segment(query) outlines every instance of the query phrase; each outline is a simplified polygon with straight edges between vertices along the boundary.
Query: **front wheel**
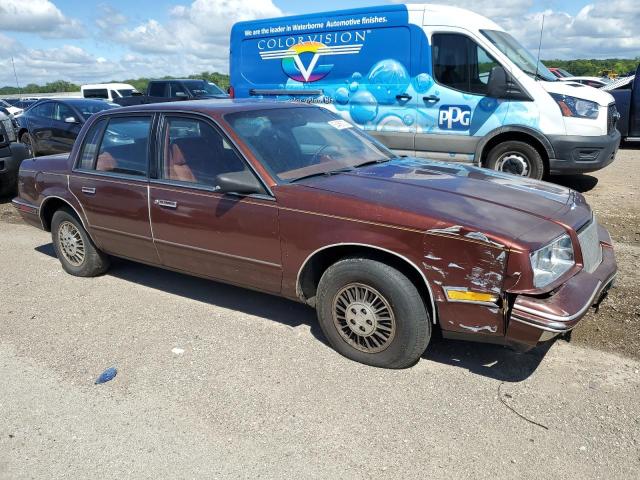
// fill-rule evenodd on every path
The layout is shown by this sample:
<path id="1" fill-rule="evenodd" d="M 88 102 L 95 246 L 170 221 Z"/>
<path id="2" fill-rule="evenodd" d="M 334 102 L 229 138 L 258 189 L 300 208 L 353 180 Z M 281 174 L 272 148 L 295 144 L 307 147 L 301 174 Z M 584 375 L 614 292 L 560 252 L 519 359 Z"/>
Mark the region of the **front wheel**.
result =
<path id="1" fill-rule="evenodd" d="M 431 335 L 431 326 L 428 313 L 423 300 L 415 285 L 401 272 L 384 263 L 362 258 L 347 258 L 334 264 L 327 269 L 320 279 L 317 296 L 317 312 L 320 325 L 331 346 L 345 357 L 368 365 L 385 368 L 406 368 L 416 363 L 428 345 Z"/>
<path id="2" fill-rule="evenodd" d="M 64 208 L 55 212 L 52 218 L 51 225 L 52 238 L 55 252 L 65 271 L 71 275 L 83 277 L 93 277 L 103 274 L 109 267 L 109 258 L 95 246 L 77 217 Z"/>
<path id="3" fill-rule="evenodd" d="M 491 169 L 520 176 L 536 179 L 542 179 L 545 172 L 543 159 L 538 151 L 532 146 L 527 143 L 520 141 L 506 141 L 492 148 L 488 154 L 486 162 L 486 166 Z"/>
<path id="4" fill-rule="evenodd" d="M 29 158 L 34 156 L 33 144 L 33 141 L 31 136 L 28 132 L 24 132 L 19 136 L 20 143 L 24 144 L 27 149 Z"/>

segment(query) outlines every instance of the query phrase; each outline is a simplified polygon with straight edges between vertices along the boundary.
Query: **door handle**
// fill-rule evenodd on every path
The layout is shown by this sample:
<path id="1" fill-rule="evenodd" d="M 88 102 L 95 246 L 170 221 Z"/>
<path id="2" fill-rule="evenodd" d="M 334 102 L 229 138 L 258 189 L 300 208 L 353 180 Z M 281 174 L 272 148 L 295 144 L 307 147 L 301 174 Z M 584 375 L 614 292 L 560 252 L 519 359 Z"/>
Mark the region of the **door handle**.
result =
<path id="1" fill-rule="evenodd" d="M 423 101 L 426 102 L 430 102 L 437 103 L 439 100 L 440 102 L 440 97 L 439 97 L 435 95 L 430 95 L 428 96 L 423 96 Z"/>
<path id="2" fill-rule="evenodd" d="M 81 189 L 82 193 L 90 195 L 94 195 L 96 193 L 96 189 L 93 187 L 82 187 Z"/>
<path id="3" fill-rule="evenodd" d="M 412 96 L 406 93 L 404 93 L 396 95 L 396 99 L 399 101 L 408 101 L 412 99 Z"/>
<path id="4" fill-rule="evenodd" d="M 173 201 L 158 199 L 154 199 L 154 204 L 164 208 L 169 208 L 173 209 L 177 208 L 177 202 Z"/>

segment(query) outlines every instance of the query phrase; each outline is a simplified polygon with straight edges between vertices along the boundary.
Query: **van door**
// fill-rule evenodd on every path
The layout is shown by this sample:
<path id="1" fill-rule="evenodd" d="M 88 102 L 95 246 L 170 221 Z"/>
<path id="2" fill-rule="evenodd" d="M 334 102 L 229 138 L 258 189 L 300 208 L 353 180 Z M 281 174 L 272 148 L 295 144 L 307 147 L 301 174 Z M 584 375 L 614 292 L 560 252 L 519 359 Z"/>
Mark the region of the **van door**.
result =
<path id="1" fill-rule="evenodd" d="M 416 137 L 416 155 L 451 161 L 474 162 L 476 148 L 484 135 L 494 129 L 503 125 L 505 116 L 508 110 L 508 101 L 487 97 L 487 85 L 491 69 L 499 64 L 481 45 L 465 32 L 451 31 L 436 31 L 431 34 L 432 65 L 434 84 L 418 101 L 418 121 Z"/>

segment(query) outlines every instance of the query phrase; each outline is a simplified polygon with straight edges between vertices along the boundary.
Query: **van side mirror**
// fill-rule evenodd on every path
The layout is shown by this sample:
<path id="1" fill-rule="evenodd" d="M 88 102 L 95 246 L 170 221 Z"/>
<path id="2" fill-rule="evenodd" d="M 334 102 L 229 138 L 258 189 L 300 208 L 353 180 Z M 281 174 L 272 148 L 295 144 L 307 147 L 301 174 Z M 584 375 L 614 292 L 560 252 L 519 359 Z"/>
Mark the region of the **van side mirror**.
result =
<path id="1" fill-rule="evenodd" d="M 494 98 L 506 98 L 508 91 L 507 74 L 505 70 L 502 66 L 494 66 L 491 71 L 488 79 L 487 90 L 487 96 Z"/>
<path id="2" fill-rule="evenodd" d="M 233 193 L 246 195 L 253 194 L 264 194 L 265 192 L 263 186 L 251 171 L 246 170 L 239 172 L 233 172 L 217 175 L 215 179 L 216 191 L 220 193 Z"/>

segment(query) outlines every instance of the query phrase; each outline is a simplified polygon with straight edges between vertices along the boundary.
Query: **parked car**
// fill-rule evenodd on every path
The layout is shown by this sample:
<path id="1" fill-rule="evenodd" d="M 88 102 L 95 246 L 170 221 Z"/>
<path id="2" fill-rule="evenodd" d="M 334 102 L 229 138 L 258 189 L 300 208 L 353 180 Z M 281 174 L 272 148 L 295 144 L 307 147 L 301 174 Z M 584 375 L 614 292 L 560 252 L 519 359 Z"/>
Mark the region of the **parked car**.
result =
<path id="1" fill-rule="evenodd" d="M 231 30 L 230 78 L 233 95 L 237 98 L 271 98 L 320 104 L 340 114 L 344 119 L 352 121 L 398 153 L 477 165 L 526 177 L 541 178 L 546 174 L 574 174 L 602 169 L 613 161 L 620 142 L 618 131 L 607 121 L 615 107 L 613 98 L 608 93 L 560 81 L 514 38 L 491 20 L 464 9 L 439 5 L 411 4 L 388 4 L 384 6 L 239 22 Z"/>
<path id="2" fill-rule="evenodd" d="M 15 116 L 19 115 L 23 113 L 23 109 L 12 105 L 6 101 L 2 99 L 0 99 L 0 107 L 2 107 L 6 109 L 9 113 Z"/>
<path id="3" fill-rule="evenodd" d="M 634 76 L 621 78 L 613 82 L 609 85 L 603 88 L 615 98 L 617 108 L 620 117 L 617 123 L 617 127 L 620 132 L 623 139 L 627 141 L 640 141 L 640 81 L 636 80 L 640 77 L 640 64 Z"/>
<path id="4" fill-rule="evenodd" d="M 118 104 L 124 106 L 185 100 L 220 98 L 227 98 L 230 96 L 214 83 L 205 80 L 191 79 L 166 79 L 162 80 L 153 80 L 148 83 L 146 95 L 134 95 L 124 98 L 114 99 Z"/>
<path id="5" fill-rule="evenodd" d="M 108 109 L 117 108 L 117 104 L 101 100 L 72 98 L 66 99 L 43 99 L 29 109 L 17 119 L 19 124 L 18 135 L 19 140 L 24 144 L 36 155 L 62 153 L 71 151 L 75 140 L 86 120 L 96 113 Z"/>
<path id="6" fill-rule="evenodd" d="M 31 106 L 36 103 L 40 100 L 39 98 L 29 97 L 28 98 L 24 98 L 12 99 L 12 101 L 8 100 L 7 101 L 13 105 L 15 107 L 23 110 L 23 111 L 28 109 Z"/>
<path id="7" fill-rule="evenodd" d="M 548 67 L 548 70 L 552 73 L 558 78 L 561 79 L 569 77 L 573 77 L 573 75 L 566 70 L 558 67 Z"/>
<path id="8" fill-rule="evenodd" d="M 121 98 L 130 97 L 139 92 L 132 85 L 123 83 L 105 83 L 103 84 L 89 84 L 81 86 L 81 93 L 84 98 L 94 98 L 105 99 L 111 101 Z"/>
<path id="9" fill-rule="evenodd" d="M 590 86 L 596 88 L 601 88 L 605 86 L 611 82 L 611 80 L 607 78 L 596 77 L 586 76 L 573 76 L 571 77 L 564 77 L 559 80 L 564 81 L 578 83 L 583 85 Z"/>
<path id="10" fill-rule="evenodd" d="M 0 197 L 12 195 L 17 191 L 17 182 L 19 167 L 22 161 L 28 156 L 28 152 L 24 145 L 17 143 L 16 135 L 12 119 L 4 113 L 0 112 Z"/>
<path id="11" fill-rule="evenodd" d="M 219 100 L 158 104 L 102 112 L 89 119 L 71 153 L 25 161 L 20 170 L 20 195 L 13 203 L 28 223 L 51 232 L 56 253 L 68 274 L 90 277 L 106 272 L 112 255 L 274 294 L 314 306 L 329 344 L 345 356 L 370 365 L 393 368 L 409 367 L 421 357 L 437 325 L 445 337 L 509 344 L 524 349 L 574 328 L 590 307 L 601 301 L 617 272 L 612 243 L 607 231 L 599 225 L 582 195 L 567 188 L 464 165 L 398 157 L 367 134 L 327 109 L 300 104 Z"/>

